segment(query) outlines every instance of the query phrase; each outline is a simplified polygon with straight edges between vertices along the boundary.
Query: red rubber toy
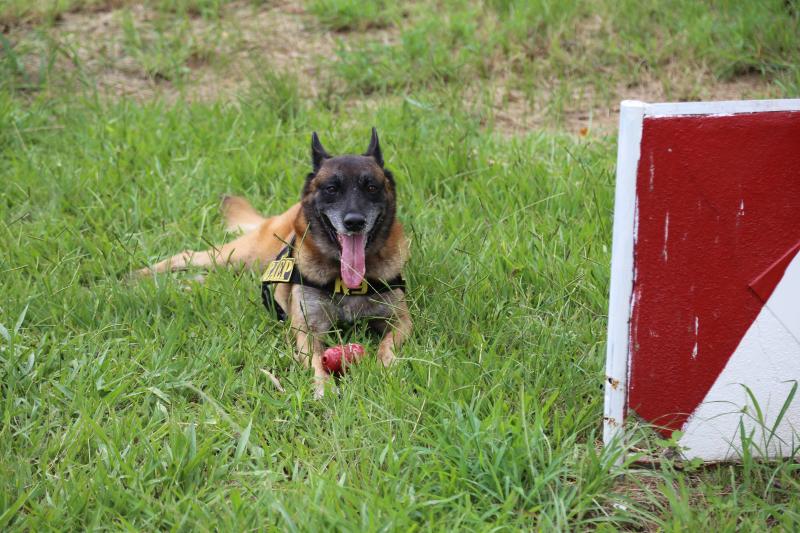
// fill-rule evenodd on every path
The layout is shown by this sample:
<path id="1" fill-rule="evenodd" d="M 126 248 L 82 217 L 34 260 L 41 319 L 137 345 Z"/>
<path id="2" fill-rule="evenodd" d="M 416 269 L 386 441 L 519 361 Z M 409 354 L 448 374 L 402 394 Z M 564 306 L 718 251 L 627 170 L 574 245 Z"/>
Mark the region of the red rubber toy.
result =
<path id="1" fill-rule="evenodd" d="M 358 361 L 365 353 L 364 347 L 360 344 L 356 343 L 348 343 L 350 344 L 334 346 L 326 349 L 322 356 L 322 364 L 329 374 L 342 375 L 347 367 L 351 364 Z"/>

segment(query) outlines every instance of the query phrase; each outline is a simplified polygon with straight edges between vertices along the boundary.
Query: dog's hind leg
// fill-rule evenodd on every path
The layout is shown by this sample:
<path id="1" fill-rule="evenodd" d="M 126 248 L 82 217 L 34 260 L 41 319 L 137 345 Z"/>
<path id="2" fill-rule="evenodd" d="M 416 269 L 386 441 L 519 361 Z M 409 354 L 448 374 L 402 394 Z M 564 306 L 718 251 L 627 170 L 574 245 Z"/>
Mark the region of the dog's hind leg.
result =
<path id="1" fill-rule="evenodd" d="M 221 210 L 226 222 L 226 229 L 229 231 L 239 231 L 247 233 L 256 229 L 264 222 L 268 219 L 258 213 L 246 199 L 236 196 L 229 196 L 227 195 L 222 197 Z"/>
<path id="2" fill-rule="evenodd" d="M 251 266 L 255 259 L 254 246 L 257 241 L 258 232 L 251 232 L 221 246 L 201 251 L 185 250 L 153 265 L 136 271 L 137 276 L 183 270 L 193 267 L 208 269 L 220 266 Z"/>
<path id="3" fill-rule="evenodd" d="M 208 269 L 233 266 L 255 269 L 275 259 L 290 237 L 295 219 L 300 208 L 298 203 L 282 214 L 263 220 L 257 229 L 243 235 L 232 241 L 221 246 L 202 251 L 185 250 L 153 265 L 136 271 L 135 275 L 139 276 L 183 270 L 193 267 Z"/>

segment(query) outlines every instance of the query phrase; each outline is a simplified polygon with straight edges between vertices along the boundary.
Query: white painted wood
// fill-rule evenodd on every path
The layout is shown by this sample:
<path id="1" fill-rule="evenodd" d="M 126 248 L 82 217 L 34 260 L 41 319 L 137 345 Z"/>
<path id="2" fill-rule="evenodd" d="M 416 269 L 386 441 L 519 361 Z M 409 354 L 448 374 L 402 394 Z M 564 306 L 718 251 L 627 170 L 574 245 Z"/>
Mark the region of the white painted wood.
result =
<path id="1" fill-rule="evenodd" d="M 800 392 L 794 397 L 779 426 L 774 426 L 794 384 L 800 381 L 800 284 L 800 254 L 793 259 L 781 280 L 732 355 L 725 367 L 700 405 L 685 424 L 679 444 L 686 448 L 684 455 L 691 458 L 698 457 L 708 461 L 740 458 L 743 445 L 739 432 L 740 422 L 753 440 L 750 450 L 753 455 L 765 457 L 789 456 L 800 449 Z M 759 422 L 756 408 L 743 385 L 749 389 L 763 414 L 763 422 Z"/>
<path id="2" fill-rule="evenodd" d="M 765 305 L 789 332 L 794 338 L 799 345 L 800 343 L 800 275 L 790 276 L 790 268 L 798 268 L 796 265 L 800 259 L 800 253 L 799 252 L 784 274 L 781 291 L 775 290 L 768 300 Z"/>
<path id="3" fill-rule="evenodd" d="M 668 103 L 645 104 L 645 117 L 650 118 L 689 115 L 730 115 L 744 113 L 785 111 L 800 111 L 800 99 L 776 99 L 770 100 L 725 101 L 705 102 L 690 102 Z"/>
<path id="4" fill-rule="evenodd" d="M 636 179 L 640 150 L 645 103 L 634 101 L 622 101 L 620 116 L 613 230 L 612 255 L 607 344 L 604 407 L 604 444 L 607 446 L 616 440 L 620 442 L 624 441 L 624 421 L 628 376 L 629 328 L 632 289 L 634 278 L 633 266 L 634 239 L 636 228 Z"/>

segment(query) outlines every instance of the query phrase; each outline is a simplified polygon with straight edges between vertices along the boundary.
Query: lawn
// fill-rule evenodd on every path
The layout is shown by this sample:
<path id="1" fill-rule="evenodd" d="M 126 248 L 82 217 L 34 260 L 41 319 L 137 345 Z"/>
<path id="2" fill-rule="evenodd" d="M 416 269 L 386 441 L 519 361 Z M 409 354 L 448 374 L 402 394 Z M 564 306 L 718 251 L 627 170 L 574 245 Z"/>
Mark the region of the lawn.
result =
<path id="1" fill-rule="evenodd" d="M 7 530 L 399 530 L 751 530 L 800 528 L 800 467 L 793 461 L 705 467 L 666 458 L 649 470 L 615 462 L 623 450 L 600 447 L 618 99 L 633 96 L 649 100 L 797 96 L 800 88 L 800 16 L 795 2 L 517 1 L 376 2 L 367 7 L 351 0 L 313 0 L 302 4 L 203 0 L 133 2 L 64 0 L 58 2 L 7 0 L 0 9 L 0 285 L 0 528 Z M 200 249 L 226 239 L 217 205 L 222 193 L 243 194 L 265 213 L 277 213 L 296 201 L 309 164 L 310 133 L 316 130 L 332 153 L 364 151 L 372 124 L 379 128 L 386 162 L 398 179 L 399 215 L 413 243 L 406 278 L 415 333 L 390 371 L 369 359 L 342 378 L 337 393 L 313 400 L 311 374 L 294 362 L 284 327 L 261 307 L 257 273 L 218 271 L 199 284 L 193 272 L 131 282 L 128 272 L 185 248 Z M 670 444 L 637 427 L 631 446 L 654 453 Z M 377 340 L 358 328 L 346 334 L 374 352 Z M 267 373 L 278 377 L 285 392 L 276 389 Z"/>

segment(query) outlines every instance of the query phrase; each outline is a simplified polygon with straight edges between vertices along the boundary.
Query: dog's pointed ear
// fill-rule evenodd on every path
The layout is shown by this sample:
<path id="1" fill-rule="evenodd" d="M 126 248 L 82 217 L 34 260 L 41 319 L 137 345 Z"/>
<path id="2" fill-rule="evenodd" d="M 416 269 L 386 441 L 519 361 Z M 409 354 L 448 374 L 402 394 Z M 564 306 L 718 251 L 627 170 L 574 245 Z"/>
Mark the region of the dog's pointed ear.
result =
<path id="1" fill-rule="evenodd" d="M 324 160 L 331 157 L 322 145 L 316 132 L 312 132 L 311 143 L 311 150 L 313 171 L 317 172 L 321 166 Z"/>
<path id="2" fill-rule="evenodd" d="M 383 169 L 384 163 L 378 137 L 377 131 L 375 127 L 373 127 L 371 133 L 371 138 L 369 146 L 367 150 L 364 154 L 364 156 L 369 156 L 373 157 L 379 166 Z"/>

